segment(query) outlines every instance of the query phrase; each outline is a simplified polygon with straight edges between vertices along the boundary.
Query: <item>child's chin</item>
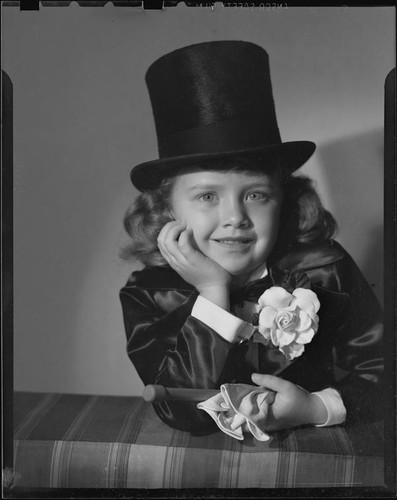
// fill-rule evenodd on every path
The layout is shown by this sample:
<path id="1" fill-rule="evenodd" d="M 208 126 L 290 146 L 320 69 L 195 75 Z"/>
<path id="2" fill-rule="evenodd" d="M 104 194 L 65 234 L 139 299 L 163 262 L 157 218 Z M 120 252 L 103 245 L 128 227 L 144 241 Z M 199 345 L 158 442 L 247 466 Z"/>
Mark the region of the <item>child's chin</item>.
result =
<path id="1" fill-rule="evenodd" d="M 248 270 L 237 267 L 231 267 L 223 266 L 226 270 L 230 274 L 234 277 L 240 277 L 245 276 L 251 272 L 249 270 L 248 272 L 246 271 Z"/>
<path id="2" fill-rule="evenodd" d="M 223 264 L 223 266 L 229 274 L 231 274 L 234 278 L 238 279 L 239 278 L 246 278 L 250 276 L 261 264 L 245 266 L 244 267 L 236 265 L 235 266 L 231 265 L 227 265 Z"/>
<path id="3" fill-rule="evenodd" d="M 247 274 L 246 271 L 238 267 L 230 266 L 227 265 L 223 262 L 216 262 L 231 275 L 236 278 L 241 276 L 245 276 Z"/>
<path id="4" fill-rule="evenodd" d="M 231 275 L 236 278 L 241 277 L 245 277 L 255 270 L 257 266 L 253 265 L 253 263 L 248 261 L 241 256 L 237 259 L 229 259 L 225 258 L 221 259 L 212 257 L 214 261 L 224 269 Z M 211 258 L 211 256 L 208 257 Z"/>

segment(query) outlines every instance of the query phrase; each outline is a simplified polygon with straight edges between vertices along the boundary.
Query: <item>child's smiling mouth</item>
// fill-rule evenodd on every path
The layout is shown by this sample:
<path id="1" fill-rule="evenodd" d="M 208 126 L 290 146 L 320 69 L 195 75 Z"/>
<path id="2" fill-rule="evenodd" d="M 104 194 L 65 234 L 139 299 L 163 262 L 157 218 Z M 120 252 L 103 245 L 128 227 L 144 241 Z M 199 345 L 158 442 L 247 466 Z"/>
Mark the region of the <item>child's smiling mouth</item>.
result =
<path id="1" fill-rule="evenodd" d="M 242 237 L 224 237 L 222 238 L 213 238 L 212 240 L 217 243 L 227 248 L 236 249 L 246 248 L 247 247 L 254 243 L 254 238 Z"/>

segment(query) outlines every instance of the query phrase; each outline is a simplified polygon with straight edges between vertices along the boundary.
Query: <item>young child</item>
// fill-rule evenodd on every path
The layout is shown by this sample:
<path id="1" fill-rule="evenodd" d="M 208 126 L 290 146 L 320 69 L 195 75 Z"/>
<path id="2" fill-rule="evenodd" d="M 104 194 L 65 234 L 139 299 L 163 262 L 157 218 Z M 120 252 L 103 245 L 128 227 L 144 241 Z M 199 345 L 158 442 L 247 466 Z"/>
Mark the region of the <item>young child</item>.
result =
<path id="1" fill-rule="evenodd" d="M 133 273 L 120 294 L 126 330 L 128 354 L 144 384 L 158 384 L 169 387 L 219 389 L 222 383 L 259 384 L 275 392 L 265 430 L 272 431 L 303 425 L 334 425 L 377 416 L 381 408 L 382 340 L 381 309 L 370 287 L 348 253 L 333 238 L 337 226 L 331 214 L 325 210 L 310 180 L 293 174 L 314 152 L 314 144 L 307 141 L 282 142 L 278 130 L 272 92 L 267 53 L 255 44 L 237 41 L 218 41 L 188 46 L 161 57 L 149 68 L 146 77 L 154 113 L 159 146 L 159 159 L 138 165 L 131 171 L 131 181 L 142 192 L 125 217 L 125 227 L 132 240 L 123 255 L 136 258 L 145 264 L 144 269 Z M 259 311 L 258 298 L 274 285 L 291 292 L 300 287 L 315 291 L 320 302 L 318 332 L 300 355 L 288 360 L 277 347 L 255 341 L 254 313 Z M 216 429 L 214 421 L 193 402 L 163 401 L 153 406 L 160 418 L 173 427 L 194 432 L 210 432 Z"/>

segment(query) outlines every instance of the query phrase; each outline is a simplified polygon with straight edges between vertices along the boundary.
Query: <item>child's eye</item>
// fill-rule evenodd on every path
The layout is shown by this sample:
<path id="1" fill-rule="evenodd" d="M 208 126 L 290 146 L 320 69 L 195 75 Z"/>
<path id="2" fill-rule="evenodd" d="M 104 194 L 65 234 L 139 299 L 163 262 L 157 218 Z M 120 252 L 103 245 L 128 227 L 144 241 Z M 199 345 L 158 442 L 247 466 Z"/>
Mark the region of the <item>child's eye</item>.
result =
<path id="1" fill-rule="evenodd" d="M 211 202 L 215 200 L 215 194 L 213 193 L 203 193 L 197 198 L 201 201 L 207 202 Z"/>
<path id="2" fill-rule="evenodd" d="M 266 201 L 270 198 L 268 194 L 267 193 L 259 192 L 252 192 L 247 195 L 247 199 L 251 201 L 257 201 L 262 200 Z"/>

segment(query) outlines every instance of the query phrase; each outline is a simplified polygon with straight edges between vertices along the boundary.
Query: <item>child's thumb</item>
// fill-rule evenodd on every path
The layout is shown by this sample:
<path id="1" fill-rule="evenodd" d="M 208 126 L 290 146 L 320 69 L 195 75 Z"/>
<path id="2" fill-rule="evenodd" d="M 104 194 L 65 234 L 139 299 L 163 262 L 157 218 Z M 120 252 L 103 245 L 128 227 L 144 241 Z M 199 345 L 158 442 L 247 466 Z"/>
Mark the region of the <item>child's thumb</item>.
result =
<path id="1" fill-rule="evenodd" d="M 254 383 L 258 385 L 263 386 L 276 392 L 281 392 L 285 389 L 288 382 L 278 377 L 271 375 L 267 374 L 263 374 L 253 373 L 251 378 Z"/>

